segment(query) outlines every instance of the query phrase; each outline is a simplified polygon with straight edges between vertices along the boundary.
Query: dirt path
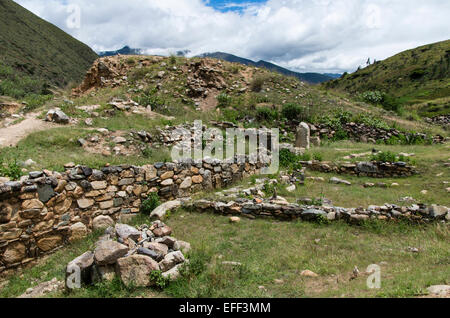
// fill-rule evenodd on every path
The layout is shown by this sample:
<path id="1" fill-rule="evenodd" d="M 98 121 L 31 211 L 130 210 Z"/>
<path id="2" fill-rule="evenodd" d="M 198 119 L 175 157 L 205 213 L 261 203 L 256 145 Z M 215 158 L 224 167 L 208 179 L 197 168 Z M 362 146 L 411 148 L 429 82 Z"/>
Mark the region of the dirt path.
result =
<path id="1" fill-rule="evenodd" d="M 59 126 L 52 123 L 46 122 L 36 117 L 40 115 L 37 113 L 30 113 L 26 115 L 24 120 L 19 123 L 4 128 L 0 128 L 0 148 L 10 146 L 16 146 L 18 142 L 33 132 L 45 130 Z"/>

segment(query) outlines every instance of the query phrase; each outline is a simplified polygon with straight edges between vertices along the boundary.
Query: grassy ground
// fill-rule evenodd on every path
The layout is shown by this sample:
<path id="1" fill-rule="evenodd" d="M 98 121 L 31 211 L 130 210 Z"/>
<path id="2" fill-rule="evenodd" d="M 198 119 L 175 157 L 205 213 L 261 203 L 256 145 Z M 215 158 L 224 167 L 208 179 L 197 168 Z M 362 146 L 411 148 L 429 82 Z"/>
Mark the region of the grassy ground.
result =
<path id="1" fill-rule="evenodd" d="M 300 197 L 319 198 L 323 196 L 333 201 L 334 204 L 346 207 L 367 206 L 371 204 L 398 203 L 399 199 L 409 196 L 420 202 L 432 204 L 432 203 L 450 206 L 450 199 L 446 190 L 449 186 L 446 182 L 450 182 L 450 170 L 443 164 L 450 162 L 450 149 L 448 145 L 421 146 L 398 146 L 376 145 L 375 148 L 380 151 L 389 151 L 397 154 L 403 152 L 416 155 L 409 158 L 411 163 L 416 166 L 420 174 L 412 177 L 404 178 L 391 178 L 383 179 L 359 177 L 346 175 L 339 175 L 338 177 L 350 181 L 353 186 L 335 185 L 328 183 L 329 179 L 337 175 L 306 171 L 308 176 L 323 177 L 326 182 L 307 181 L 305 187 L 299 187 L 297 191 L 291 194 L 284 191 L 279 193 L 293 200 Z M 369 152 L 373 149 L 373 145 L 348 142 L 344 141 L 325 145 L 310 151 L 311 157 L 315 154 L 320 154 L 324 161 L 345 161 L 343 157 L 353 154 Z M 363 184 L 368 183 L 386 183 L 389 188 L 364 188 Z M 353 161 L 362 161 L 370 159 L 370 157 L 349 160 Z M 400 187 L 389 187 L 393 183 L 398 183 Z M 428 194 L 422 194 L 422 190 L 427 190 Z"/>
<path id="2" fill-rule="evenodd" d="M 450 283 L 450 236 L 449 227 L 444 225 L 414 226 L 401 223 L 370 223 L 357 227 L 338 222 L 328 225 L 300 222 L 281 222 L 273 220 L 244 220 L 239 224 L 230 224 L 227 217 L 178 211 L 166 222 L 174 229 L 175 237 L 192 243 L 193 251 L 190 256 L 192 267 L 178 282 L 172 283 L 162 291 L 158 289 L 126 289 L 118 280 L 70 293 L 61 292 L 48 297 L 267 297 L 412 297 L 424 295 L 426 288 L 432 285 Z M 53 278 L 64 279 L 64 267 L 67 262 L 91 248 L 97 235 L 93 234 L 87 240 L 76 243 L 52 255 L 35 267 L 12 276 L 0 292 L 0 297 L 16 297 L 30 287 Z M 381 265 L 381 289 L 368 289 L 366 285 L 367 275 L 362 275 L 354 280 L 349 280 L 356 265 L 363 274 L 369 264 Z M 307 269 L 319 274 L 319 278 L 304 278 L 299 273 Z M 221 264 L 225 261 L 241 262 L 242 266 L 235 267 Z M 409 253 L 408 247 L 419 248 L 419 253 Z M 135 223 L 142 223 L 147 220 L 141 216 Z"/>

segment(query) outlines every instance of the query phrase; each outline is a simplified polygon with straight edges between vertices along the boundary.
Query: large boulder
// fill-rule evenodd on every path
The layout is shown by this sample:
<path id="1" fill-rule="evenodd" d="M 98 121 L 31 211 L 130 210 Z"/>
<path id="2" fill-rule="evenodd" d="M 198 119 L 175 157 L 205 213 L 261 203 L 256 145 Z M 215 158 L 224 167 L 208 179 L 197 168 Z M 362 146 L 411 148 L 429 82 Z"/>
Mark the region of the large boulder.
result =
<path id="1" fill-rule="evenodd" d="M 12 264 L 17 263 L 24 259 L 26 255 L 26 249 L 25 245 L 19 242 L 14 243 L 10 244 L 6 250 L 3 255 L 3 261 L 7 264 Z"/>
<path id="2" fill-rule="evenodd" d="M 97 265 L 106 265 L 113 264 L 120 258 L 124 256 L 128 253 L 129 249 L 128 247 L 124 245 L 114 241 L 105 240 L 98 243 L 97 247 L 94 252 L 94 258 Z"/>
<path id="3" fill-rule="evenodd" d="M 327 218 L 327 214 L 328 215 L 325 211 L 316 209 L 308 209 L 301 213 L 302 218 L 305 220 L 315 220 L 321 217 Z"/>
<path id="4" fill-rule="evenodd" d="M 166 272 L 168 271 L 177 265 L 181 263 L 185 262 L 185 260 L 184 255 L 180 252 L 182 251 L 178 251 L 167 254 L 164 258 L 159 264 L 160 267 L 162 272 Z"/>
<path id="5" fill-rule="evenodd" d="M 46 121 L 54 122 L 64 124 L 68 124 L 70 120 L 70 118 L 62 111 L 58 108 L 56 108 L 48 111 L 46 115 Z"/>
<path id="6" fill-rule="evenodd" d="M 133 227 L 125 224 L 116 224 L 115 229 L 118 236 L 124 240 L 128 239 L 129 238 L 135 241 L 139 240 L 142 234 L 140 231 Z"/>
<path id="7" fill-rule="evenodd" d="M 168 253 L 169 248 L 167 245 L 159 243 L 153 242 L 145 242 L 143 245 L 144 247 L 157 253 L 162 255 L 163 257 L 167 255 Z"/>
<path id="8" fill-rule="evenodd" d="M 435 204 L 434 204 L 429 207 L 429 213 L 431 217 L 439 219 L 440 218 L 445 218 L 448 212 L 448 208 L 444 206 L 439 206 Z"/>
<path id="9" fill-rule="evenodd" d="M 150 215 L 151 218 L 162 219 L 164 218 L 167 212 L 180 207 L 182 203 L 178 200 L 174 200 L 176 201 L 170 201 L 163 204 L 157 207 Z"/>
<path id="10" fill-rule="evenodd" d="M 371 162 L 359 162 L 357 165 L 357 171 L 365 173 L 377 173 L 378 171 L 378 167 L 374 164 Z"/>
<path id="11" fill-rule="evenodd" d="M 70 241 L 73 242 L 82 239 L 86 237 L 88 233 L 87 227 L 81 222 L 80 222 L 73 224 L 70 228 L 71 232 Z"/>
<path id="12" fill-rule="evenodd" d="M 117 261 L 116 270 L 120 277 L 122 281 L 126 286 L 143 287 L 149 287 L 155 284 L 151 279 L 150 274 L 154 271 L 158 271 L 160 268 L 157 262 L 150 257 L 142 255 L 133 255 L 127 257 L 118 259 Z"/>
<path id="13" fill-rule="evenodd" d="M 170 280 L 170 281 L 174 281 L 178 279 L 180 276 L 180 271 L 181 267 L 185 264 L 179 264 L 177 265 L 171 269 L 163 273 L 162 274 L 163 277 Z"/>
<path id="14" fill-rule="evenodd" d="M 187 242 L 181 241 L 176 241 L 173 246 L 173 250 L 176 251 L 180 251 L 184 254 L 188 254 L 191 249 L 191 244 Z"/>
<path id="15" fill-rule="evenodd" d="M 92 226 L 93 226 L 93 231 L 106 229 L 112 226 L 114 226 L 115 222 L 114 221 L 111 217 L 102 215 L 101 215 L 94 218 Z"/>

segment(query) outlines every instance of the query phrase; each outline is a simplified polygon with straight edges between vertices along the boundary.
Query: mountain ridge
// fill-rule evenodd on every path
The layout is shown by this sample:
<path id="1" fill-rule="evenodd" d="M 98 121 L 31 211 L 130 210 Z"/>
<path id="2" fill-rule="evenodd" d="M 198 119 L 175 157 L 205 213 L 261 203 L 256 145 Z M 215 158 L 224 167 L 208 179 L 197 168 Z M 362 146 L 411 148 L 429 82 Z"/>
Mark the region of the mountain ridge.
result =
<path id="1" fill-rule="evenodd" d="M 304 81 L 308 82 L 312 84 L 319 84 L 333 79 L 334 77 L 323 74 L 310 72 L 306 73 L 301 73 L 289 70 L 267 61 L 261 60 L 257 62 L 231 54 L 222 52 L 216 52 L 212 53 L 204 53 L 196 57 L 207 57 L 221 59 L 230 62 L 243 64 L 248 66 L 263 67 L 287 76 L 292 76 Z"/>

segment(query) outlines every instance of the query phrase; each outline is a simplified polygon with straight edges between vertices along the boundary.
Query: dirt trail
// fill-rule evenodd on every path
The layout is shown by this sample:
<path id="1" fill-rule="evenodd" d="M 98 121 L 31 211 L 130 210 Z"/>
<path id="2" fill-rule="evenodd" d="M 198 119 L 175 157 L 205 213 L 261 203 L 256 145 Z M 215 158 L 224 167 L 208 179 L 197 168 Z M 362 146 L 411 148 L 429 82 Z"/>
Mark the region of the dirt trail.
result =
<path id="1" fill-rule="evenodd" d="M 26 115 L 24 120 L 17 124 L 9 126 L 10 127 L 0 128 L 0 148 L 10 146 L 16 146 L 18 142 L 33 132 L 45 130 L 52 128 L 59 126 L 58 125 L 51 123 L 38 119 L 39 113 L 30 113 Z"/>

